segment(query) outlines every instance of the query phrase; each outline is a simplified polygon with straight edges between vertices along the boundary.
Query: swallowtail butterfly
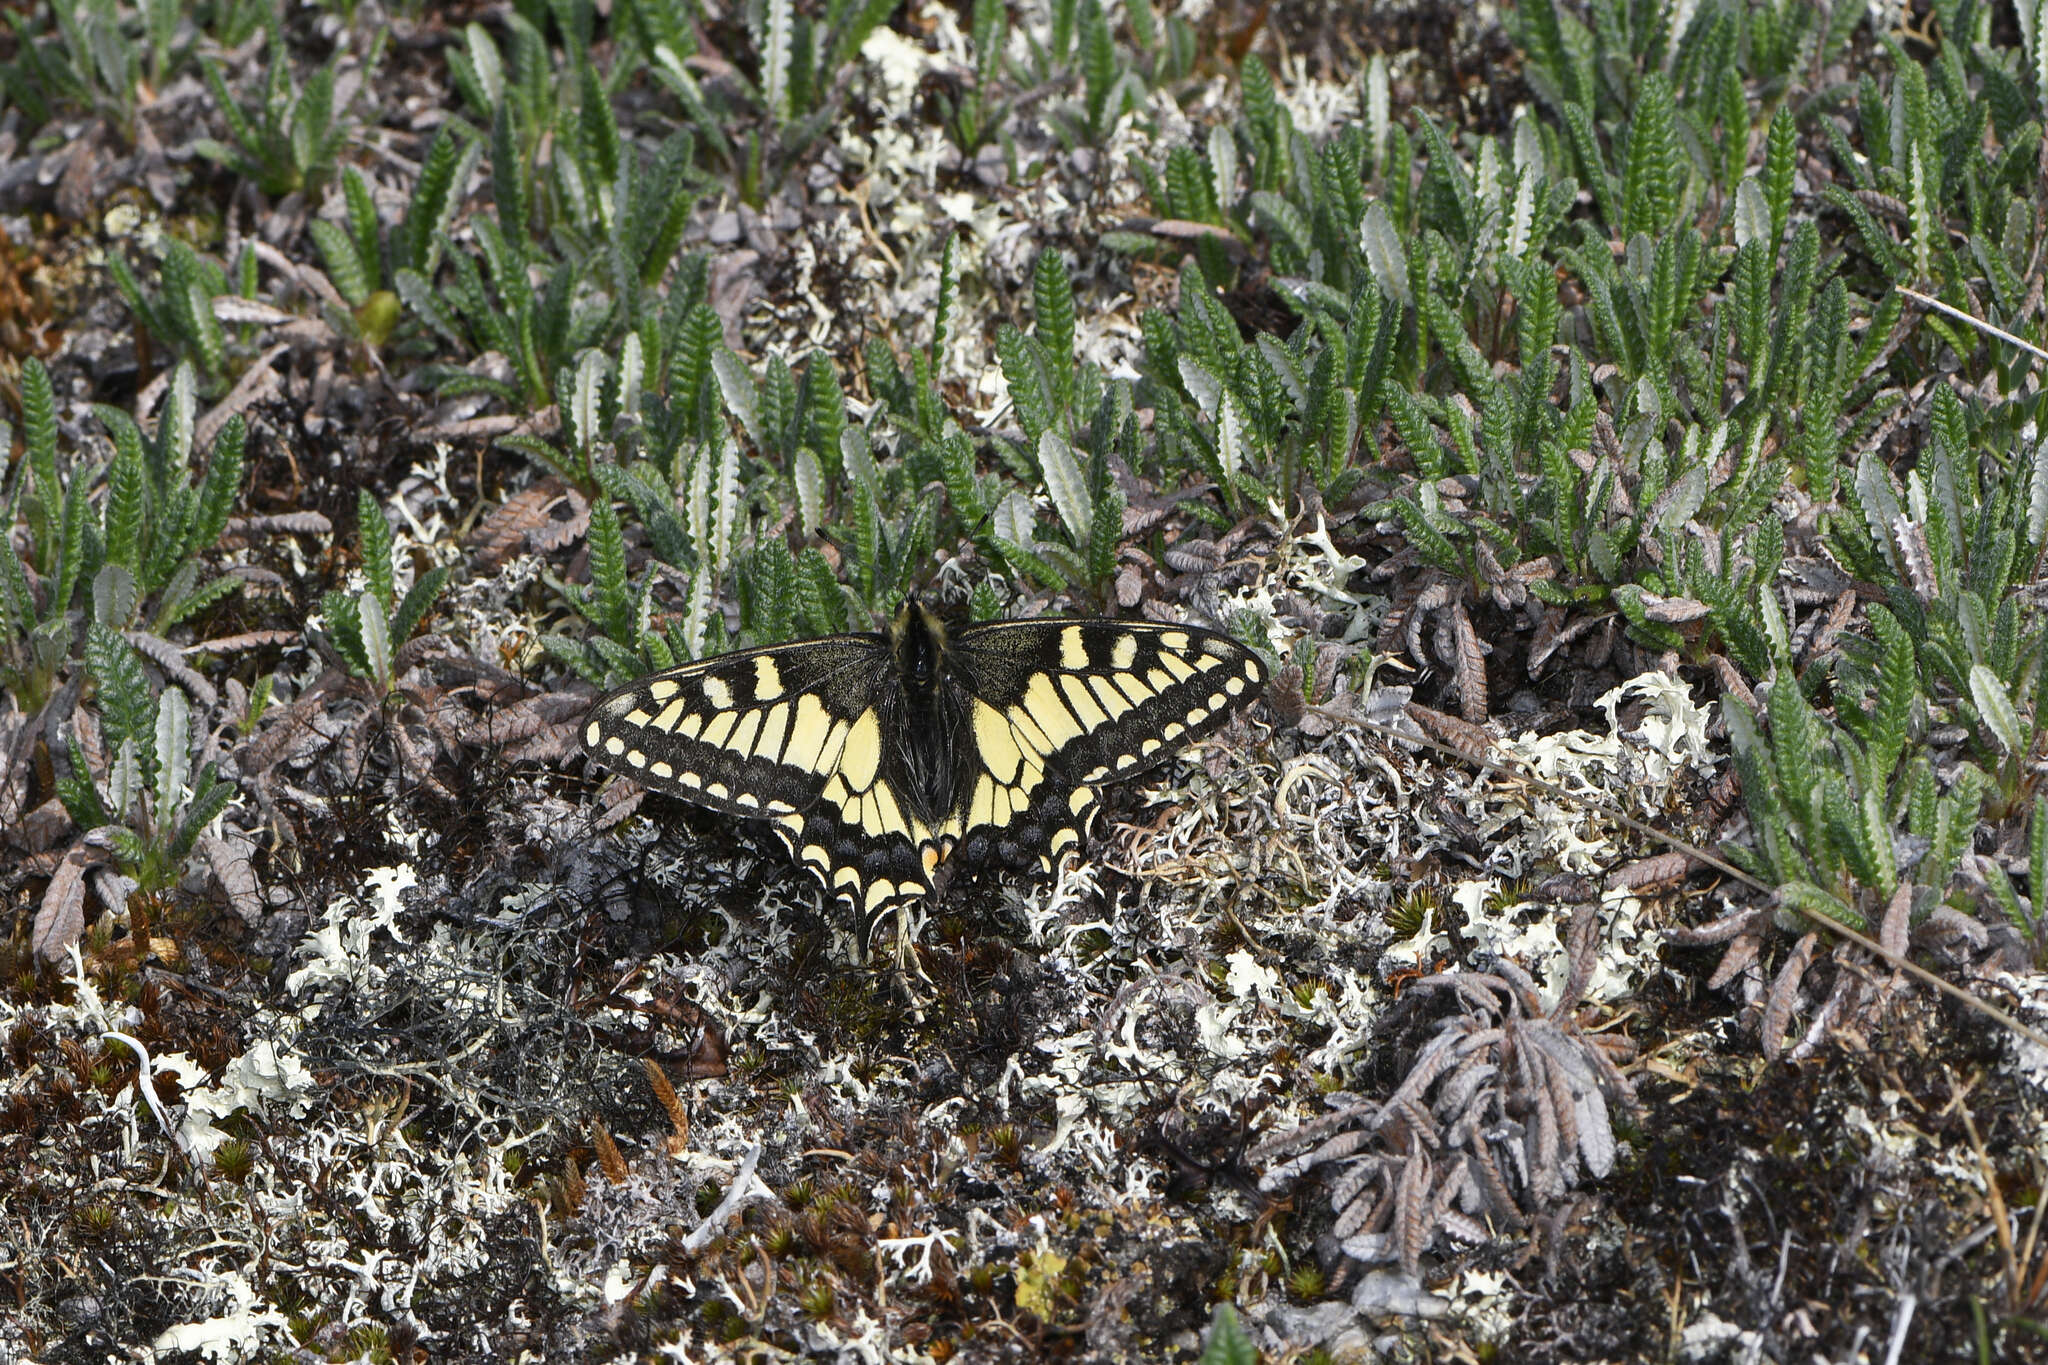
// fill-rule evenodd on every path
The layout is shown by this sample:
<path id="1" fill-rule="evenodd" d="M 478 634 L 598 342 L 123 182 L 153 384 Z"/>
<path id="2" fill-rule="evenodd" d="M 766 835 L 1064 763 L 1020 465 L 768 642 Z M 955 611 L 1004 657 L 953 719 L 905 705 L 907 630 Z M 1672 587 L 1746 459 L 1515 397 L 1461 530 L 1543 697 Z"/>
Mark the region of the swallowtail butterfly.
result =
<path id="1" fill-rule="evenodd" d="M 1055 857 L 1079 845 L 1100 784 L 1135 776 L 1218 727 L 1261 692 L 1267 672 L 1258 655 L 1225 635 L 1195 627 L 1092 619 L 999 620 L 950 630 L 921 601 L 906 600 L 886 632 L 840 635 L 730 653 L 643 677 L 598 697 L 587 716 L 582 742 L 595 759 L 659 791 L 729 814 L 764 820 L 804 865 L 872 920 L 934 890 L 949 863 L 1050 868 Z"/>

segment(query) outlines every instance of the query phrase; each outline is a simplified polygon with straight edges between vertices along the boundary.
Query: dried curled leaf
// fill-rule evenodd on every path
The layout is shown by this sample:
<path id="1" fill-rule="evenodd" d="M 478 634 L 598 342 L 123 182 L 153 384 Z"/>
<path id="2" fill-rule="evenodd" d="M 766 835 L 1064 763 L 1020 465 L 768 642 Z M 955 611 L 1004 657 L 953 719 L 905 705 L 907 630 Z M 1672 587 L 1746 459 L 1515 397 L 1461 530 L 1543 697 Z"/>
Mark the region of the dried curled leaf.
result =
<path id="1" fill-rule="evenodd" d="M 1606 884 L 1609 888 L 1636 891 L 1675 884 L 1683 880 L 1696 864 L 1691 856 L 1682 852 L 1669 852 L 1640 859 L 1617 870 L 1609 876 Z"/>
<path id="2" fill-rule="evenodd" d="M 1461 599 L 1451 605 L 1450 612 L 1456 657 L 1456 669 L 1462 718 L 1472 725 L 1482 725 L 1490 715 L 1484 647 Z"/>
<path id="3" fill-rule="evenodd" d="M 237 832 L 221 837 L 208 834 L 199 837 L 198 849 L 238 915 L 247 924 L 254 926 L 261 921 L 264 911 L 262 892 L 251 861 L 255 849 L 254 840 Z"/>
<path id="4" fill-rule="evenodd" d="M 96 858 L 96 852 L 80 844 L 73 847 L 56 866 L 38 908 L 31 931 L 31 943 L 35 952 L 46 961 L 60 962 L 83 934 L 87 868 Z"/>
<path id="5" fill-rule="evenodd" d="M 1746 930 L 1737 935 L 1729 945 L 1708 982 L 1708 989 L 1720 989 L 1759 960 L 1762 946 L 1762 935 L 1754 930 Z"/>
<path id="6" fill-rule="evenodd" d="M 271 535 L 280 534 L 324 535 L 333 532 L 332 522 L 323 514 L 313 510 L 230 519 L 223 528 L 221 542 L 225 546 L 246 546 Z"/>
<path id="7" fill-rule="evenodd" d="M 1813 931 L 1801 938 L 1781 968 L 1768 995 L 1761 1028 L 1763 1054 L 1768 1061 L 1776 1061 L 1783 1053 L 1784 1035 L 1804 974 L 1811 963 L 1819 932 Z"/>
<path id="8" fill-rule="evenodd" d="M 492 570 L 519 553 L 544 552 L 570 544 L 589 529 L 589 506 L 580 494 L 551 475 L 518 492 L 485 517 L 467 538 L 477 570 Z"/>
<path id="9" fill-rule="evenodd" d="M 210 681 L 184 663 L 182 648 L 150 632 L 138 630 L 123 631 L 124 637 L 135 649 L 160 667 L 167 677 L 174 681 L 203 707 L 212 708 L 218 704 L 218 692 Z"/>

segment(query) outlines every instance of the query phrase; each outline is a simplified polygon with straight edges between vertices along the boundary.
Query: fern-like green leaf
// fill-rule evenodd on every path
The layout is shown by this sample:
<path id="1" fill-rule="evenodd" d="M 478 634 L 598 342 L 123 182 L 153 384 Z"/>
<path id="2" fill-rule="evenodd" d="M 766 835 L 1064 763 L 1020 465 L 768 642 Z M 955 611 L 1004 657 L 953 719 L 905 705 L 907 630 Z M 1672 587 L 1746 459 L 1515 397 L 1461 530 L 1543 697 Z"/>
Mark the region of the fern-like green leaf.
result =
<path id="1" fill-rule="evenodd" d="M 1684 164 L 1676 130 L 1677 114 L 1669 79 L 1657 70 L 1645 75 L 1631 114 L 1622 189 L 1623 231 L 1628 237 L 1640 232 L 1655 236 L 1671 224 L 1679 205 Z"/>
<path id="2" fill-rule="evenodd" d="M 1793 193 L 1796 149 L 1796 134 L 1790 102 L 1780 103 L 1772 118 L 1767 138 L 1762 183 L 1771 218 L 1770 242 L 1773 253 L 1783 238 L 1784 228 L 1789 219 Z"/>
<path id="3" fill-rule="evenodd" d="M 417 579 L 392 614 L 390 634 L 394 644 L 402 645 L 412 634 L 445 587 L 451 572 L 449 566 L 436 566 Z"/>
<path id="4" fill-rule="evenodd" d="M 86 667 L 94 682 L 105 745 L 110 752 L 126 741 L 136 742 L 139 751 L 153 750 L 157 704 L 136 652 L 117 632 L 100 622 L 91 622 L 87 628 Z"/>
<path id="5" fill-rule="evenodd" d="M 1074 344 L 1076 320 L 1072 286 L 1062 257 L 1056 249 L 1048 248 L 1040 253 L 1034 266 L 1033 287 L 1037 339 L 1049 364 L 1052 393 L 1059 410 L 1070 410 L 1074 401 Z"/>
<path id="6" fill-rule="evenodd" d="M 358 490 L 358 512 L 362 567 L 371 593 L 387 618 L 395 604 L 394 533 L 376 498 L 367 490 Z"/>
<path id="7" fill-rule="evenodd" d="M 1005 324 L 998 332 L 996 349 L 1018 420 L 1027 440 L 1034 446 L 1041 435 L 1056 426 L 1056 389 L 1047 371 L 1050 367 L 1042 361 L 1043 349 L 1034 338 L 1027 337 L 1012 326 Z"/>
<path id="8" fill-rule="evenodd" d="M 321 257 L 327 276 L 344 299 L 353 307 L 361 307 L 368 299 L 372 286 L 372 279 L 368 268 L 361 259 L 350 236 L 341 225 L 326 219 L 314 219 L 307 228 Z"/>
<path id="9" fill-rule="evenodd" d="M 599 497 L 590 502 L 591 519 L 588 534 L 592 600 L 589 614 L 601 631 L 615 641 L 628 642 L 632 639 L 632 608 L 626 566 L 624 539 L 618 519 L 608 497 Z"/>
<path id="10" fill-rule="evenodd" d="M 139 576 L 141 567 L 142 537 L 148 514 L 148 481 L 141 450 L 132 442 L 117 442 L 115 455 L 108 469 L 108 492 L 105 513 L 104 551 L 108 562 L 121 565 Z M 118 627 L 126 622 L 109 622 Z"/>

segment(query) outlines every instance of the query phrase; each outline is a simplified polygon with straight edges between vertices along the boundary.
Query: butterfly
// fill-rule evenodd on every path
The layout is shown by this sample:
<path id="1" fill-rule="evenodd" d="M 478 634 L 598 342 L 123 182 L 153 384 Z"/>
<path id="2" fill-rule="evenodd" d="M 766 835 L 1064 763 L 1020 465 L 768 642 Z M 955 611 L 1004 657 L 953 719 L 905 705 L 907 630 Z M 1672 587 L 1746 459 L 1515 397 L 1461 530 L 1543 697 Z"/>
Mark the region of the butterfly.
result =
<path id="1" fill-rule="evenodd" d="M 1225 634 L 1190 626 L 1091 619 L 998 620 L 951 629 L 919 599 L 909 598 L 883 632 L 837 635 L 729 653 L 645 676 L 599 696 L 586 716 L 582 743 L 593 758 L 657 790 L 730 815 L 762 820 L 832 891 L 874 920 L 936 890 L 955 864 L 1051 868 L 1054 860 L 1080 845 L 1101 784 L 1134 776 L 1163 762 L 1182 746 L 1215 730 L 1262 692 L 1268 673 L 1259 655 Z"/>

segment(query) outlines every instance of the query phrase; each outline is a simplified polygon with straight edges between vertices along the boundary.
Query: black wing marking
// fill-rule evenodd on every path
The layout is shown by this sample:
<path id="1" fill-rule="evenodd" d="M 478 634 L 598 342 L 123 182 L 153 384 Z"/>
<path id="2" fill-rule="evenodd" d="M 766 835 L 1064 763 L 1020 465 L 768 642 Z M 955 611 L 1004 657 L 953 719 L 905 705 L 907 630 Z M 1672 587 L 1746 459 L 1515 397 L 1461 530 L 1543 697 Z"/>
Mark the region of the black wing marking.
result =
<path id="1" fill-rule="evenodd" d="M 1083 824 L 1097 802 L 1096 785 L 1137 775 L 1164 761 L 1180 747 L 1212 732 L 1260 693 L 1267 677 L 1259 656 L 1228 636 L 1194 627 L 1098 620 L 995 622 L 961 629 L 948 641 L 951 675 L 970 696 L 967 728 L 972 762 L 963 757 L 957 812 L 946 828 L 971 860 L 994 853 L 1012 864 L 1038 859 L 1042 866 L 1081 841 Z"/>

